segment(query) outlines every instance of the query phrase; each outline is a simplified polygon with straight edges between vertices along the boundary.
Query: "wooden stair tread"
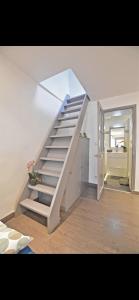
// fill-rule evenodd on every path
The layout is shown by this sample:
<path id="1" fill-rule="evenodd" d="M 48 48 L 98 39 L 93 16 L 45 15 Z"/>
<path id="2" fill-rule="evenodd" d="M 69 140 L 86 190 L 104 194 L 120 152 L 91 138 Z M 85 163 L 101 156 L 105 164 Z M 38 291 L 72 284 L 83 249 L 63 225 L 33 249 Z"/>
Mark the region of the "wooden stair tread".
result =
<path id="1" fill-rule="evenodd" d="M 55 126 L 54 129 L 70 128 L 75 127 L 76 127 L 76 124 L 70 124 L 72 125 L 67 125 Z"/>
<path id="2" fill-rule="evenodd" d="M 76 102 L 82 99 L 83 100 L 85 96 L 85 94 L 82 95 L 68 99 L 67 102 L 67 103 Z"/>
<path id="3" fill-rule="evenodd" d="M 65 138 L 72 137 L 72 135 L 68 134 L 66 135 L 53 135 L 49 137 L 51 138 Z"/>
<path id="4" fill-rule="evenodd" d="M 62 171 L 56 170 L 43 170 L 39 169 L 35 171 L 37 173 L 43 175 L 45 175 L 48 176 L 46 175 L 50 176 L 59 177 L 61 172 Z"/>
<path id="5" fill-rule="evenodd" d="M 64 105 L 64 107 L 70 107 L 80 105 L 84 104 L 83 103 L 83 99 L 82 101 L 78 101 L 74 103 L 75 102 Z"/>
<path id="6" fill-rule="evenodd" d="M 68 149 L 70 147 L 66 146 L 61 146 L 63 145 L 59 146 L 45 146 L 45 148 L 52 149 Z"/>
<path id="7" fill-rule="evenodd" d="M 63 121 L 67 120 L 78 119 L 79 115 L 75 115 L 75 116 L 66 117 L 62 118 L 58 118 L 58 121 Z"/>
<path id="8" fill-rule="evenodd" d="M 60 162 L 64 162 L 65 159 L 63 158 L 64 159 L 61 158 L 49 157 L 50 158 L 46 157 L 40 157 L 41 160 L 52 161 Z"/>
<path id="9" fill-rule="evenodd" d="M 67 109 L 66 110 L 62 112 L 62 114 L 66 114 L 76 112 L 81 110 L 81 107 L 77 107 L 79 108 Z"/>
<path id="10" fill-rule="evenodd" d="M 47 206 L 41 203 L 39 203 L 35 201 L 34 201 L 31 199 L 26 199 L 22 201 L 21 200 L 20 205 L 32 211 L 41 215 L 45 217 L 49 217 L 50 215 L 50 208 Z"/>
<path id="11" fill-rule="evenodd" d="M 41 184 L 36 184 L 38 185 L 33 186 L 29 184 L 28 187 L 29 188 L 33 190 L 47 194 L 53 196 L 55 191 L 55 188 L 53 187 Z"/>

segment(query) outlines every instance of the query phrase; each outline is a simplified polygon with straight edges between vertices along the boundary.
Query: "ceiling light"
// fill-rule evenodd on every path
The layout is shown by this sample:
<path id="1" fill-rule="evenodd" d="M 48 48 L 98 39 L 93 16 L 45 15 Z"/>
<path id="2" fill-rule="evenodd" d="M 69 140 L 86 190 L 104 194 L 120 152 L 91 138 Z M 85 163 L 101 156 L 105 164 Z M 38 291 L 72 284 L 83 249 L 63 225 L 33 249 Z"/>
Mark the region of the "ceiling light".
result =
<path id="1" fill-rule="evenodd" d="M 118 128 L 123 126 L 121 124 L 117 124 L 112 126 L 115 128 Z"/>
<path id="2" fill-rule="evenodd" d="M 117 117 L 122 116 L 122 112 L 118 111 L 116 112 L 115 113 L 114 111 L 113 116 Z"/>

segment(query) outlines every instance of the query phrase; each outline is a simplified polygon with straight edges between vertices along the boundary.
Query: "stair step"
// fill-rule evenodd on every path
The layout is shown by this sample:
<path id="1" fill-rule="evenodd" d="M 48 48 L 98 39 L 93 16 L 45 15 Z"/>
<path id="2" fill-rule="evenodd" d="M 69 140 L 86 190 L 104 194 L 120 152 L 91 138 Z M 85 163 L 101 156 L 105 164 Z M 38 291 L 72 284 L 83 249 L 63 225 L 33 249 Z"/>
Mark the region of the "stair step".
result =
<path id="1" fill-rule="evenodd" d="M 68 149 L 70 147 L 66 146 L 61 146 L 63 145 L 59 146 L 45 146 L 45 148 L 50 149 Z"/>
<path id="2" fill-rule="evenodd" d="M 74 125 L 67 125 L 55 126 L 54 129 L 70 128 L 75 127 L 76 127 L 76 124 L 72 124 Z"/>
<path id="3" fill-rule="evenodd" d="M 40 184 L 34 185 L 36 186 L 33 186 L 29 184 L 28 187 L 29 188 L 33 190 L 47 194 L 53 196 L 55 191 L 55 188 L 50 186 Z"/>
<path id="4" fill-rule="evenodd" d="M 83 104 L 83 100 L 81 101 L 77 101 L 74 103 L 75 102 L 64 105 L 64 107 L 70 107 L 74 106 L 81 105 Z"/>
<path id="5" fill-rule="evenodd" d="M 61 172 L 58 170 L 44 170 L 38 169 L 40 170 L 36 170 L 35 173 L 43 175 L 55 177 L 59 177 Z"/>
<path id="6" fill-rule="evenodd" d="M 40 160 L 51 161 L 60 162 L 64 162 L 65 159 L 63 158 L 64 159 L 60 158 L 48 157 L 50 158 L 46 157 L 40 157 Z"/>
<path id="7" fill-rule="evenodd" d="M 67 109 L 66 110 L 62 112 L 62 114 L 66 114 L 76 112 L 81 110 L 81 107 L 77 107 L 79 108 Z"/>
<path id="8" fill-rule="evenodd" d="M 77 102 L 82 99 L 83 100 L 85 96 L 85 94 L 83 95 L 81 95 L 67 100 L 67 103 L 76 102 Z"/>
<path id="9" fill-rule="evenodd" d="M 50 138 L 68 138 L 73 136 L 71 135 L 54 135 L 50 136 Z"/>
<path id="10" fill-rule="evenodd" d="M 45 205 L 32 200 L 33 199 L 26 199 L 21 202 L 20 203 L 21 206 L 41 215 L 45 217 L 49 217 L 50 215 L 50 207 L 49 207 Z"/>
<path id="11" fill-rule="evenodd" d="M 78 119 L 79 116 L 77 115 L 74 116 L 61 118 L 58 118 L 58 121 L 63 121 L 75 119 Z"/>

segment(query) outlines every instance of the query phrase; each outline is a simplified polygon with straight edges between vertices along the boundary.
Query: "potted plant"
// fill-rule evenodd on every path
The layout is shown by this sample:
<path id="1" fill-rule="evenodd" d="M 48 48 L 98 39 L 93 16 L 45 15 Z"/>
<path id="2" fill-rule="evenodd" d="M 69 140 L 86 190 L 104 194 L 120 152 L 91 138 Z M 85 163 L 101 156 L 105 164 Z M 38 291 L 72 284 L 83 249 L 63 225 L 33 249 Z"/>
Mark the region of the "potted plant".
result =
<path id="1" fill-rule="evenodd" d="M 29 182 L 31 185 L 35 185 L 41 182 L 41 180 L 35 172 L 34 169 L 35 162 L 33 159 L 31 162 L 30 160 L 27 164 L 27 168 L 29 177 Z"/>
<path id="2" fill-rule="evenodd" d="M 127 147 L 123 146 L 122 145 L 123 151 L 123 152 L 127 152 Z"/>

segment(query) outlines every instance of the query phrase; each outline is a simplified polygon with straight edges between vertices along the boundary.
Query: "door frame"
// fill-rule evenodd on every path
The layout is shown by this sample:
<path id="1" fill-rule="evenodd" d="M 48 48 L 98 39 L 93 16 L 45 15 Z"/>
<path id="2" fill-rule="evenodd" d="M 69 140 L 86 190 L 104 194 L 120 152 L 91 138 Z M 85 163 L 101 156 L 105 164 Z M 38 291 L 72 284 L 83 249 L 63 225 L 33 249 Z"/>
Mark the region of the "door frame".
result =
<path id="1" fill-rule="evenodd" d="M 101 101 L 97 101 L 97 125 L 98 123 L 97 130 L 97 155 L 94 156 L 97 157 L 97 174 L 99 174 L 99 162 L 98 164 L 99 156 L 99 115 L 100 109 L 102 113 L 102 117 L 101 121 L 103 125 L 103 138 L 102 142 L 103 150 L 103 166 L 104 164 L 104 111 L 100 102 Z M 100 193 L 98 193 L 99 189 L 99 179 L 100 179 L 98 176 L 97 181 L 97 200 L 99 201 L 101 197 L 101 195 L 104 189 L 104 175 L 103 177 L 103 185 L 101 189 Z"/>
<path id="2" fill-rule="evenodd" d="M 137 105 L 135 104 L 131 105 L 124 106 L 116 107 L 115 107 L 108 109 L 103 109 L 104 115 L 106 112 L 110 112 L 118 110 L 132 109 L 132 162 L 131 179 L 131 192 L 135 191 L 135 180 L 136 164 L 136 130 L 137 126 L 136 121 L 137 121 L 136 114 L 136 109 Z"/>

